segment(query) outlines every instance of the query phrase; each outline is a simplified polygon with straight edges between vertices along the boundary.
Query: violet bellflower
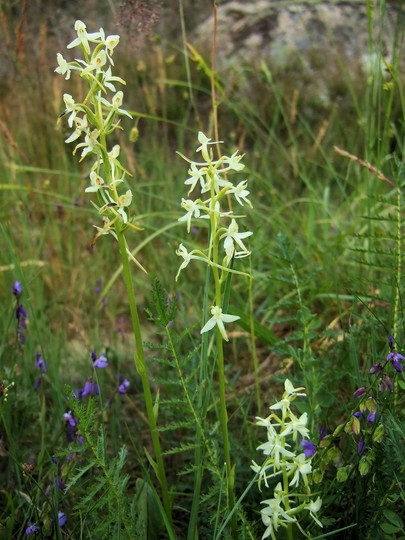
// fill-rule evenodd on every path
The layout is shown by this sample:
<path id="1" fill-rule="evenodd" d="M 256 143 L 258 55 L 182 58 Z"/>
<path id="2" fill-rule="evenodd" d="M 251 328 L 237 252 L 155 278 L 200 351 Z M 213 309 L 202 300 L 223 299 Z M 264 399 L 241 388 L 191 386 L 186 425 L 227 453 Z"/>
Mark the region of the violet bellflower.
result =
<path id="1" fill-rule="evenodd" d="M 126 394 L 126 387 L 127 389 L 130 385 L 130 383 L 126 378 L 124 379 L 120 374 L 118 375 L 119 381 L 118 392 L 123 395 Z"/>
<path id="2" fill-rule="evenodd" d="M 22 287 L 21 283 L 16 280 L 12 288 L 12 294 L 16 296 L 17 298 L 21 295 L 22 291 Z"/>
<path id="3" fill-rule="evenodd" d="M 99 368 L 103 368 L 108 366 L 107 358 L 105 356 L 103 352 L 100 357 L 97 360 L 96 354 L 94 349 L 91 354 L 91 355 L 93 362 L 93 366 Z"/>
<path id="4" fill-rule="evenodd" d="M 387 361 L 390 361 L 393 367 L 396 371 L 400 373 L 403 371 L 403 367 L 401 363 L 400 364 L 400 360 L 405 360 L 405 357 L 400 354 L 395 352 L 391 352 L 387 357 Z"/>
<path id="5" fill-rule="evenodd" d="M 26 536 L 28 536 L 32 534 L 30 533 L 34 533 L 40 530 L 40 527 L 39 527 L 35 525 L 32 525 L 28 526 L 25 532 Z"/>
<path id="6" fill-rule="evenodd" d="M 37 352 L 35 356 L 37 361 L 35 366 L 41 370 L 41 373 L 46 373 L 46 364 L 42 358 L 42 356 L 40 352 Z"/>
<path id="7" fill-rule="evenodd" d="M 58 518 L 60 528 L 61 527 L 66 523 L 67 519 L 66 515 L 61 511 L 59 509 L 58 514 Z"/>
<path id="8" fill-rule="evenodd" d="M 316 450 L 315 446 L 311 441 L 307 440 L 300 439 L 300 445 L 302 446 L 305 457 L 311 457 L 315 454 Z"/>

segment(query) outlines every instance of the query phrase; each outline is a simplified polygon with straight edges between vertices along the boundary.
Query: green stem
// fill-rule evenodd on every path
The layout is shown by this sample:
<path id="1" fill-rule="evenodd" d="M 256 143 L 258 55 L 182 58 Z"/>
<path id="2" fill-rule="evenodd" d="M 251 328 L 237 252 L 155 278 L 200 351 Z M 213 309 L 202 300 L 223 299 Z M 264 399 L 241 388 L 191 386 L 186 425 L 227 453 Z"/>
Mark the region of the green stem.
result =
<path id="1" fill-rule="evenodd" d="M 156 474 L 162 490 L 163 505 L 170 523 L 171 521 L 171 508 L 165 472 L 156 419 L 153 407 L 153 401 L 147 371 L 137 308 L 133 286 L 124 234 L 117 225 L 116 230 L 117 238 L 119 245 L 124 277 L 130 309 L 136 348 L 134 355 L 135 364 L 137 371 L 141 378 L 145 403 L 155 456 L 156 462 Z"/>
<path id="2" fill-rule="evenodd" d="M 235 471 L 231 464 L 229 439 L 228 432 L 228 417 L 226 404 L 225 383 L 224 358 L 223 353 L 223 339 L 220 331 L 217 327 L 217 356 L 219 383 L 220 405 L 220 416 L 223 439 L 224 453 L 227 476 L 228 506 L 230 513 L 234 508 L 235 504 L 234 485 L 234 479 Z M 231 520 L 231 530 L 233 538 L 237 539 L 237 526 L 236 513 L 234 513 Z"/>
<path id="3" fill-rule="evenodd" d="M 250 332 L 252 351 L 253 362 L 255 379 L 256 403 L 257 403 L 258 415 L 261 416 L 261 399 L 260 395 L 259 372 L 259 365 L 256 348 L 256 343 L 254 323 L 253 298 L 252 283 L 253 283 L 251 261 L 251 257 L 249 257 L 249 275 L 250 273 L 249 282 L 249 306 L 250 328 Z"/>

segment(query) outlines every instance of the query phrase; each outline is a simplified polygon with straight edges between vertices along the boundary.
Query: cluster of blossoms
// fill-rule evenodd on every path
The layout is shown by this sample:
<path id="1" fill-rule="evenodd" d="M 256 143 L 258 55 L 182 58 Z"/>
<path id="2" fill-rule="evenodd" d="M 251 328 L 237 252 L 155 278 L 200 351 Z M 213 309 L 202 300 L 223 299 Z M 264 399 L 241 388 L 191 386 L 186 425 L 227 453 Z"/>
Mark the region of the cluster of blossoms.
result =
<path id="1" fill-rule="evenodd" d="M 90 394 L 99 395 L 99 388 L 97 383 L 93 380 L 94 372 L 95 368 L 104 368 L 108 366 L 108 362 L 103 352 L 98 359 L 95 350 L 91 351 L 92 367 L 92 374 L 87 380 L 82 390 L 77 390 L 75 394 L 77 399 L 80 399 Z"/>
<path id="2" fill-rule="evenodd" d="M 298 417 L 291 411 L 291 404 L 297 396 L 306 396 L 302 388 L 294 388 L 288 378 L 285 382 L 285 390 L 282 400 L 270 407 L 271 413 L 266 419 L 257 417 L 257 425 L 266 427 L 268 440 L 257 448 L 267 457 L 265 461 L 261 466 L 253 461 L 252 469 L 259 475 L 259 489 L 263 481 L 267 489 L 269 485 L 268 480 L 281 476 L 280 480 L 274 488 L 274 497 L 261 502 L 265 506 L 261 511 L 262 520 L 266 528 L 262 538 L 271 537 L 275 540 L 279 526 L 288 527 L 294 523 L 300 528 L 298 517 L 300 513 L 306 510 L 318 525 L 322 527 L 322 524 L 316 516 L 321 507 L 322 502 L 320 498 L 312 501 L 309 483 L 309 478 L 312 473 L 312 459 L 315 453 L 315 446 L 311 441 L 303 439 L 310 433 L 306 426 L 308 421 L 307 412 Z M 300 442 L 303 452 L 297 455 L 288 440 L 296 444 L 299 434 L 301 437 Z M 297 491 L 303 485 L 303 493 Z M 289 488 L 294 488 L 294 493 L 289 492 Z"/>
<path id="3" fill-rule="evenodd" d="M 25 342 L 26 338 L 24 333 L 27 327 L 27 323 L 28 315 L 24 307 L 21 303 L 20 299 L 22 292 L 22 286 L 19 281 L 15 281 L 12 290 L 12 294 L 17 298 L 17 303 L 15 311 L 15 315 L 17 322 L 17 332 L 18 340 L 21 347 Z"/>
<path id="4" fill-rule="evenodd" d="M 96 158 L 89 174 L 90 184 L 84 191 L 98 193 L 98 203 L 96 207 L 103 218 L 103 227 L 95 226 L 98 232 L 94 241 L 101 235 L 110 233 L 115 237 L 114 227 L 117 223 L 136 228 L 128 219 L 127 209 L 132 201 L 132 193 L 129 189 L 120 194 L 118 188 L 124 181 L 126 171 L 119 161 L 120 148 L 117 144 L 109 150 L 106 145 L 106 137 L 120 127 L 119 117 L 123 115 L 133 118 L 123 107 L 123 91 L 116 91 L 115 83 L 126 84 L 124 80 L 112 74 L 111 67 L 115 65 L 112 58 L 115 47 L 119 44 L 119 35 L 106 36 L 102 28 L 96 33 L 87 33 L 85 24 L 79 20 L 74 24 L 78 37 L 67 46 L 68 49 L 80 46 L 85 59 L 79 59 L 69 62 L 58 52 L 57 56 L 58 66 L 55 71 L 69 79 L 72 71 L 78 71 L 81 77 L 88 82 L 90 89 L 83 103 L 76 103 L 70 94 L 64 94 L 65 110 L 61 116 L 68 114 L 68 126 L 75 129 L 65 142 L 70 143 L 84 136 L 84 142 L 77 143 L 74 153 L 81 148 L 81 160 L 92 153 Z M 109 92 L 114 93 L 109 100 L 104 97 Z M 90 49 L 90 43 L 94 44 L 94 50 Z"/>
<path id="5" fill-rule="evenodd" d="M 25 534 L 26 536 L 30 536 L 33 532 L 34 534 L 42 529 L 39 527 L 35 525 L 29 525 L 26 529 Z M 58 513 L 58 517 L 59 527 L 63 527 L 66 523 L 67 519 L 66 515 L 61 511 L 59 509 Z"/>
<path id="6" fill-rule="evenodd" d="M 178 219 L 187 223 L 187 229 L 190 233 L 192 219 L 200 219 L 209 220 L 210 226 L 210 235 L 208 248 L 204 251 L 197 249 L 188 252 L 182 243 L 176 252 L 183 260 L 176 277 L 176 281 L 180 273 L 188 265 L 191 260 L 202 260 L 212 268 L 216 285 L 216 293 L 230 272 L 244 274 L 231 269 L 231 260 L 251 255 L 242 241 L 253 233 L 251 232 L 239 232 L 239 227 L 236 220 L 242 216 L 234 215 L 233 211 L 223 211 L 221 204 L 224 198 L 233 195 L 238 204 L 252 206 L 248 199 L 247 180 L 240 181 L 236 186 L 228 178 L 228 174 L 233 171 L 240 172 L 244 167 L 240 160 L 244 157 L 236 152 L 229 157 L 223 156 L 214 161 L 212 149 L 207 147 L 216 143 L 199 131 L 198 138 L 200 145 L 196 150 L 201 153 L 202 161 L 198 162 L 191 160 L 180 154 L 186 161 L 190 163 L 189 176 L 184 183 L 189 187 L 188 196 L 199 185 L 201 196 L 195 200 L 182 198 L 181 206 L 187 213 Z M 216 294 L 216 300 L 211 309 L 211 317 L 202 329 L 201 334 L 217 326 L 223 338 L 228 341 L 224 323 L 236 321 L 239 317 L 222 313 L 222 309 L 218 299 L 220 295 Z M 226 228 L 222 223 L 225 218 L 231 221 Z"/>

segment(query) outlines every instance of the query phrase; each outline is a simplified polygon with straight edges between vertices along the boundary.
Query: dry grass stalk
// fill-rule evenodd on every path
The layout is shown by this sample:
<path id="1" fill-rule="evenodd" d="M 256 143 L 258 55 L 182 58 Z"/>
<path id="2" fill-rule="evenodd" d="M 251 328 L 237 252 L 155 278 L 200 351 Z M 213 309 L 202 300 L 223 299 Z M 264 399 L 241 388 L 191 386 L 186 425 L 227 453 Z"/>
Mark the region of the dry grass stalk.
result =
<path id="1" fill-rule="evenodd" d="M 373 166 L 368 162 L 361 159 L 356 156 L 351 154 L 346 151 L 339 148 L 335 145 L 334 150 L 341 155 L 359 163 L 362 166 L 368 169 L 371 173 L 375 174 L 378 178 L 388 183 L 394 187 L 397 187 L 395 183 L 388 179 L 383 173 Z"/>

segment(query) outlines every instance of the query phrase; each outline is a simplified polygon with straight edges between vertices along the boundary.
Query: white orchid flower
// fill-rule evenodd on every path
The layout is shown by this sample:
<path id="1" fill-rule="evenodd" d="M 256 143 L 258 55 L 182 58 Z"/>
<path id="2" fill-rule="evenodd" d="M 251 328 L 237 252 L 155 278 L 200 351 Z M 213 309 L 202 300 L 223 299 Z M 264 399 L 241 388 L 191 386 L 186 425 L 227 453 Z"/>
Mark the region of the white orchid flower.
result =
<path id="1" fill-rule="evenodd" d="M 71 69 L 72 69 L 68 62 L 65 60 L 61 53 L 57 53 L 57 61 L 59 65 L 54 71 L 62 75 L 66 75 L 65 80 L 69 80 L 71 73 Z"/>
<path id="2" fill-rule="evenodd" d="M 300 474 L 303 479 L 305 485 L 308 485 L 307 475 L 311 473 L 312 471 L 311 459 L 307 459 L 304 453 L 302 453 L 295 457 L 293 462 L 285 464 L 288 471 L 294 471 L 294 475 L 292 479 L 288 485 L 298 487 L 299 484 Z"/>
<path id="3" fill-rule="evenodd" d="M 243 159 L 244 155 L 238 155 L 238 154 L 237 150 L 231 157 L 227 157 L 221 158 L 221 162 L 226 163 L 228 166 L 224 168 L 225 171 L 229 170 L 240 171 L 244 169 L 245 165 L 239 162 Z"/>
<path id="4" fill-rule="evenodd" d="M 201 151 L 202 156 L 205 161 L 205 162 L 210 163 L 213 161 L 213 156 L 212 151 L 211 149 L 208 153 L 208 145 L 212 145 L 215 144 L 224 142 L 222 141 L 215 141 L 209 142 L 212 140 L 205 135 L 205 134 L 200 131 L 198 134 L 198 141 L 200 142 L 200 146 L 197 148 L 197 152 Z"/>
<path id="5" fill-rule="evenodd" d="M 73 127 L 73 122 L 76 117 L 77 111 L 77 106 L 73 98 L 70 94 L 65 93 L 64 95 L 63 93 L 63 99 L 65 103 L 66 108 L 65 112 L 68 113 L 66 114 L 71 113 L 68 119 L 68 123 L 69 127 Z"/>
<path id="6" fill-rule="evenodd" d="M 191 162 L 191 166 L 187 173 L 191 176 L 185 180 L 184 184 L 191 186 L 188 192 L 188 195 L 193 191 L 197 183 L 200 182 L 201 188 L 204 189 L 206 184 L 205 180 L 205 176 L 208 171 L 204 168 L 198 168 L 194 162 Z"/>
<path id="7" fill-rule="evenodd" d="M 121 195 L 118 199 L 118 205 L 119 207 L 117 211 L 122 217 L 125 224 L 128 220 L 127 214 L 124 209 L 130 205 L 132 201 L 133 196 L 131 190 L 127 190 L 127 192 L 123 195 Z"/>
<path id="8" fill-rule="evenodd" d="M 75 126 L 75 130 L 65 141 L 65 143 L 69 143 L 74 141 L 78 139 L 84 131 L 85 132 L 87 133 L 88 129 L 88 125 L 87 116 L 84 114 L 83 118 L 77 117 L 74 118 Z"/>
<path id="9" fill-rule="evenodd" d="M 236 187 L 232 187 L 232 188 L 228 190 L 228 193 L 233 194 L 238 202 L 239 204 L 243 206 L 243 204 L 242 200 L 245 201 L 252 209 L 252 205 L 251 203 L 247 198 L 250 192 L 246 189 L 247 185 L 247 180 L 244 180 L 239 183 Z"/>
<path id="10" fill-rule="evenodd" d="M 281 437 L 285 437 L 291 433 L 293 434 L 293 440 L 295 441 L 298 433 L 304 438 L 309 436 L 310 433 L 308 428 L 306 427 L 308 419 L 308 416 L 306 412 L 304 413 L 298 418 L 290 411 L 289 415 L 290 421 L 286 425 L 284 430 L 280 434 Z"/>
<path id="11" fill-rule="evenodd" d="M 103 178 L 94 171 L 90 172 L 90 177 L 91 185 L 85 189 L 85 192 L 95 192 L 102 188 L 107 186 Z"/>
<path id="12" fill-rule="evenodd" d="M 187 267 L 187 266 L 191 260 L 201 260 L 205 262 L 206 262 L 206 259 L 200 256 L 194 255 L 193 253 L 195 252 L 188 252 L 186 248 L 185 248 L 183 244 L 180 244 L 178 249 L 176 250 L 176 254 L 184 259 L 177 273 L 176 278 L 176 282 L 181 271 L 182 270 Z"/>
<path id="13" fill-rule="evenodd" d="M 200 209 L 203 208 L 198 202 L 188 199 L 182 198 L 181 206 L 188 212 L 177 220 L 180 222 L 185 221 L 187 222 L 187 232 L 190 232 L 191 225 L 191 221 L 192 217 L 199 218 L 200 216 Z"/>
<path id="14" fill-rule="evenodd" d="M 201 330 L 201 334 L 206 332 L 217 326 L 223 338 L 227 341 L 229 341 L 225 330 L 224 323 L 233 322 L 241 318 L 239 316 L 235 316 L 222 313 L 222 309 L 218 306 L 211 307 L 211 312 L 212 316 L 207 322 Z"/>
<path id="15" fill-rule="evenodd" d="M 113 92 L 116 92 L 116 89 L 112 82 L 115 81 L 125 85 L 125 81 L 121 78 L 117 76 L 113 76 L 111 71 L 111 67 L 108 67 L 108 69 L 104 71 L 104 76 L 103 85 L 107 88 Z"/>
<path id="16" fill-rule="evenodd" d="M 102 49 L 93 57 L 92 58 L 90 64 L 88 64 L 81 60 L 77 60 L 80 61 L 85 67 L 81 74 L 82 77 L 95 70 L 96 70 L 96 73 L 100 71 L 102 67 L 106 64 L 107 60 L 106 52 Z"/>
<path id="17" fill-rule="evenodd" d="M 122 104 L 124 95 L 122 91 L 118 91 L 113 97 L 111 103 L 106 100 L 106 99 L 100 96 L 97 97 L 98 101 L 99 101 L 104 104 L 107 108 L 112 109 L 112 111 L 115 111 L 126 115 L 132 119 L 133 118 L 130 113 L 129 113 L 125 110 L 120 108 Z"/>
<path id="18" fill-rule="evenodd" d="M 93 152 L 97 153 L 95 149 L 99 143 L 98 140 L 99 132 L 98 130 L 94 130 L 91 132 L 86 134 L 85 137 L 85 141 L 82 143 L 78 144 L 75 148 L 73 153 L 75 153 L 78 148 L 83 148 L 83 150 L 81 154 L 81 161 L 88 153 Z"/>
<path id="19" fill-rule="evenodd" d="M 231 223 L 228 228 L 226 233 L 221 238 L 225 237 L 224 246 L 226 252 L 234 242 L 245 252 L 249 252 L 241 240 L 252 235 L 252 232 L 248 232 L 238 233 L 238 225 L 235 219 L 232 219 Z"/>
<path id="20" fill-rule="evenodd" d="M 75 29 L 77 33 L 78 37 L 66 46 L 69 49 L 79 45 L 82 45 L 85 51 L 89 55 L 90 53 L 90 47 L 88 41 L 96 42 L 101 36 L 101 32 L 90 33 L 90 34 L 86 32 L 86 24 L 78 19 L 75 23 Z"/>

